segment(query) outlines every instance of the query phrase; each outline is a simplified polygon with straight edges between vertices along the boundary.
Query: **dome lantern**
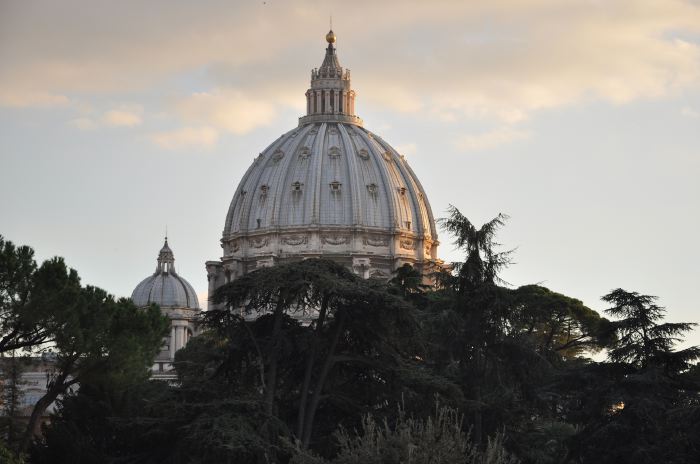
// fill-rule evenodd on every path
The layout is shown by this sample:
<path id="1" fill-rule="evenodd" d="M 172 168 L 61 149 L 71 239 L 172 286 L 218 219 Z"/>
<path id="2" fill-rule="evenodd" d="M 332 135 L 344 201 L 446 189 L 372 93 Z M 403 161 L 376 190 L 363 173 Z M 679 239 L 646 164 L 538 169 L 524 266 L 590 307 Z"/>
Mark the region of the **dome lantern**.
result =
<path id="1" fill-rule="evenodd" d="M 363 121 L 355 115 L 355 91 L 351 88 L 350 70 L 342 69 L 335 49 L 336 36 L 332 29 L 326 35 L 327 48 L 321 67 L 311 70 L 311 84 L 306 93 L 307 107 L 307 114 L 299 119 L 300 126 L 311 122 L 328 121 L 344 122 L 361 126 Z"/>

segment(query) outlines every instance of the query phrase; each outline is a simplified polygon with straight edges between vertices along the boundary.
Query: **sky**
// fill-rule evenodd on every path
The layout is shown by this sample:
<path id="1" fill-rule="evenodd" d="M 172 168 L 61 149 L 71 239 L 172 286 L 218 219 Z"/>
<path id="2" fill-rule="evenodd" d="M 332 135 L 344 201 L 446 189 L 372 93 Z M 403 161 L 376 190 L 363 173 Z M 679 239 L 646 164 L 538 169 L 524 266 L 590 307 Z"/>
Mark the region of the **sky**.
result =
<path id="1" fill-rule="evenodd" d="M 256 155 L 280 135 L 295 127 L 304 111 L 311 70 L 321 64 L 331 14 L 341 66 L 351 69 L 357 112 L 366 125 L 404 154 L 425 188 L 435 216 L 443 217 L 451 203 L 478 226 L 503 212 L 511 217 L 497 237 L 506 249 L 515 248 L 514 263 L 502 276 L 514 286 L 536 283 L 578 299 L 599 312 L 607 307 L 599 298 L 616 287 L 658 296 L 671 321 L 700 322 L 700 303 L 697 298 L 700 253 L 700 2 L 676 0 L 331 1 L 104 1 L 0 0 L 0 232 L 7 240 L 32 246 L 39 261 L 58 254 L 80 273 L 83 283 L 100 286 L 118 296 L 129 296 L 139 282 L 154 271 L 166 226 L 179 273 L 192 283 L 204 304 L 207 284 L 204 262 L 221 257 L 220 240 L 226 213 L 238 182 Z M 463 258 L 443 232 L 438 255 L 447 262 Z M 685 342 L 700 345 L 700 326 Z"/>

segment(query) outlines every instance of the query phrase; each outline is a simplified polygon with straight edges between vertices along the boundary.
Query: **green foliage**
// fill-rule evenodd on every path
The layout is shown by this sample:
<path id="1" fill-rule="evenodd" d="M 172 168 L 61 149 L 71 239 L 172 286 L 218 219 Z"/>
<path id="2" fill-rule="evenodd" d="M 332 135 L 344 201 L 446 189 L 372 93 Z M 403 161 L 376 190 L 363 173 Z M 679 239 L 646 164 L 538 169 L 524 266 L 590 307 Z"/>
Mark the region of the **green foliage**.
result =
<path id="1" fill-rule="evenodd" d="M 459 276 L 458 291 L 463 292 L 475 289 L 486 283 L 499 282 L 498 272 L 509 264 L 512 251 L 499 252 L 495 250 L 500 244 L 495 241 L 495 235 L 508 219 L 508 215 L 500 214 L 495 218 L 483 225 L 478 229 L 456 208 L 450 204 L 448 209 L 449 217 L 438 220 L 443 228 L 455 237 L 455 245 L 466 252 L 466 260 L 456 266 Z"/>
<path id="2" fill-rule="evenodd" d="M 537 285 L 526 285 L 512 291 L 512 313 L 509 318 L 513 333 L 523 334 L 532 339 L 539 352 L 545 354 L 553 351 L 564 357 L 570 358 L 581 355 L 588 351 L 596 351 L 609 341 L 610 323 L 596 312 L 584 305 L 581 301 L 552 291 Z"/>
<path id="3" fill-rule="evenodd" d="M 334 459 L 327 461 L 310 453 L 299 449 L 291 462 L 295 464 L 399 464 L 403 463 L 424 464 L 434 463 L 449 464 L 515 464 L 520 462 L 503 447 L 502 437 L 498 435 L 489 440 L 484 450 L 479 450 L 471 441 L 468 434 L 462 429 L 462 420 L 458 411 L 445 407 L 436 407 L 435 413 L 424 420 L 407 417 L 406 412 L 400 409 L 395 424 L 391 427 L 387 421 L 379 422 L 369 414 L 363 418 L 360 431 L 352 433 L 342 428 L 335 434 L 340 446 L 338 454 Z"/>
<path id="4" fill-rule="evenodd" d="M 619 319 L 612 324 L 611 329 L 616 333 L 617 337 L 609 353 L 610 359 L 614 362 L 624 362 L 634 367 L 643 368 L 652 365 L 662 366 L 667 373 L 688 371 L 692 361 L 700 358 L 700 348 L 694 347 L 679 351 L 673 351 L 672 347 L 678 342 L 682 340 L 681 335 L 697 325 L 693 323 L 659 323 L 664 317 L 665 309 L 655 304 L 657 297 L 616 289 L 603 297 L 604 301 L 614 305 L 605 312 Z"/>
<path id="5" fill-rule="evenodd" d="M 17 456 L 15 452 L 6 446 L 2 440 L 0 440 L 0 463 L 7 464 L 25 464 L 26 462 L 24 455 Z"/>
<path id="6" fill-rule="evenodd" d="M 150 365 L 162 342 L 168 324 L 156 306 L 143 311 L 138 309 L 127 299 L 116 300 L 105 291 L 92 286 L 82 287 L 76 270 L 69 269 L 61 258 L 53 258 L 37 266 L 33 259 L 34 254 L 30 247 L 16 247 L 0 238 L 0 353 L 18 349 L 31 350 L 34 355 L 44 352 L 50 352 L 54 361 L 48 380 L 46 393 L 35 405 L 19 448 L 26 451 L 34 436 L 38 435 L 41 416 L 52 402 L 78 384 L 99 382 L 116 385 L 125 385 L 147 378 Z"/>
<path id="7" fill-rule="evenodd" d="M 23 357 L 17 356 L 17 352 L 13 350 L 7 358 L 1 359 L 0 371 L 2 374 L 2 383 L 0 383 L 0 388 L 2 404 L 2 414 L 0 417 L 0 436 L 5 442 L 11 446 L 15 446 L 24 426 L 23 420 L 19 416 L 23 398 L 23 383 L 22 374 L 26 368 L 25 364 L 27 360 Z"/>
<path id="8" fill-rule="evenodd" d="M 145 365 L 160 344 L 162 318 L 155 306 L 143 313 L 124 300 L 116 301 L 100 289 L 80 287 L 77 275 L 56 258 L 31 272 L 31 292 L 23 299 L 21 278 L 4 278 L 18 289 L 3 297 L 10 314 L 25 314 L 17 320 L 34 321 L 25 308 L 35 307 L 39 316 L 49 300 L 59 308 L 55 315 L 37 317 L 42 335 L 53 341 L 59 367 L 51 385 L 54 392 L 77 380 L 81 390 L 64 396 L 42 442 L 33 449 L 32 462 L 252 463 L 340 464 L 361 463 L 613 463 L 700 462 L 700 373 L 698 348 L 674 349 L 693 324 L 663 322 L 664 310 L 656 304 L 656 298 L 618 289 L 603 297 L 611 306 L 608 320 L 578 300 L 538 285 L 505 287 L 497 273 L 509 263 L 509 252 L 497 252 L 496 233 L 507 217 L 500 215 L 479 229 L 454 207 L 443 224 L 467 255 L 453 272 L 437 272 L 435 286 L 423 286 L 423 276 L 410 266 L 400 267 L 389 282 L 361 279 L 336 262 L 312 259 L 256 270 L 220 288 L 213 298 L 225 308 L 207 312 L 201 321 L 206 330 L 176 354 L 177 384 L 170 385 L 146 381 Z M 606 362 L 595 362 L 586 356 L 604 349 L 610 354 Z M 32 269 L 31 262 L 17 258 L 16 269 Z M 433 408 L 437 398 L 445 407 Z M 392 407 L 400 400 L 406 409 Z"/>

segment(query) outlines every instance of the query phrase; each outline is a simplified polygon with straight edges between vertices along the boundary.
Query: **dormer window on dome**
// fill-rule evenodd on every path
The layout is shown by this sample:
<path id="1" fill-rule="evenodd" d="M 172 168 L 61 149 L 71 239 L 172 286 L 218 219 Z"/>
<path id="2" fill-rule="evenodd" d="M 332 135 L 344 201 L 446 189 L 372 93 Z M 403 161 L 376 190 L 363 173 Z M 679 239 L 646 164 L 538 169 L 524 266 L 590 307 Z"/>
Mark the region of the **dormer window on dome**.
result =
<path id="1" fill-rule="evenodd" d="M 336 146 L 332 146 L 331 148 L 330 146 L 328 153 L 330 158 L 338 158 L 340 155 L 340 149 Z"/>
<path id="2" fill-rule="evenodd" d="M 330 183 L 330 188 L 332 193 L 339 193 L 341 190 L 341 183 L 337 181 L 334 181 Z"/>

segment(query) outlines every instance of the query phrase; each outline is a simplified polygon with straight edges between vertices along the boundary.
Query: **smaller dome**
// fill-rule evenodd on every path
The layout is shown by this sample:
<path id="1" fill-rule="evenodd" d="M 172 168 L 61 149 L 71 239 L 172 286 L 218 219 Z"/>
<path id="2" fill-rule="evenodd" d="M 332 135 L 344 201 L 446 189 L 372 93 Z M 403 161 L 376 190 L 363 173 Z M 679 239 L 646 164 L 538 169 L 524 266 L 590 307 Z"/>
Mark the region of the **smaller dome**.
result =
<path id="1" fill-rule="evenodd" d="M 174 267 L 174 255 L 168 244 L 166 236 L 164 247 L 160 250 L 156 272 L 139 283 L 133 291 L 131 298 L 136 305 L 142 307 L 155 303 L 162 307 L 167 307 L 191 309 L 199 309 L 198 299 L 195 291 L 189 282 L 177 274 Z"/>
<path id="2" fill-rule="evenodd" d="M 334 44 L 336 41 L 336 36 L 332 30 L 330 30 L 326 35 L 326 39 L 329 44 Z"/>

